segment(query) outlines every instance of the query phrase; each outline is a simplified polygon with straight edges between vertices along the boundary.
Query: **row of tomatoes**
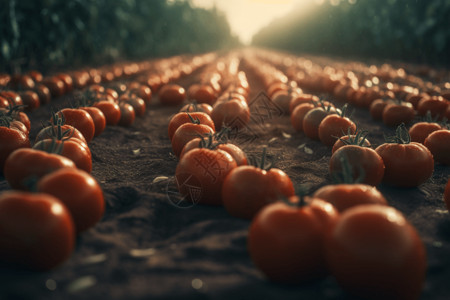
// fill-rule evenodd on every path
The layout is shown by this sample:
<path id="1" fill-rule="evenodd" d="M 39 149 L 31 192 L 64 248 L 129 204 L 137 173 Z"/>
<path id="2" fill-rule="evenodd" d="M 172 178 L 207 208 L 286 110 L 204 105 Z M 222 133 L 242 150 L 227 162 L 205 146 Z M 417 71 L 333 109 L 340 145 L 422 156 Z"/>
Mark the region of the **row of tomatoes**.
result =
<path id="1" fill-rule="evenodd" d="M 0 237 L 2 244 L 0 255 L 4 263 L 40 270 L 45 270 L 55 267 L 68 258 L 74 249 L 76 235 L 94 226 L 102 218 L 105 208 L 103 193 L 98 183 L 90 174 L 92 167 L 92 158 L 88 143 L 96 136 L 102 133 L 106 125 L 130 125 L 134 119 L 134 115 L 142 116 L 152 97 L 151 88 L 137 81 L 131 81 L 126 83 L 117 82 L 106 85 L 93 84 L 74 96 L 79 103 L 72 104 L 75 108 L 65 108 L 53 114 L 50 119 L 50 125 L 40 130 L 36 137 L 32 149 L 29 137 L 31 125 L 27 115 L 21 111 L 20 103 L 8 103 L 8 107 L 1 110 L 0 123 L 0 154 L 1 170 L 6 180 L 14 190 L 2 193 L 0 197 Z"/>

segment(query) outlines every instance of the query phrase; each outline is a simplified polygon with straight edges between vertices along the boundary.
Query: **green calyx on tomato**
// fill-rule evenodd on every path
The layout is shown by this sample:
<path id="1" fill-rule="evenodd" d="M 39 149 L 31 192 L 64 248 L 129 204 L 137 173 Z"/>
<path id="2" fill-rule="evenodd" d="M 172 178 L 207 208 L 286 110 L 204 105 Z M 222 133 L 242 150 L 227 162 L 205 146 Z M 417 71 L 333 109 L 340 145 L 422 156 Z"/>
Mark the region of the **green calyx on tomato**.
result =
<path id="1" fill-rule="evenodd" d="M 353 132 L 352 134 L 351 129 L 350 127 L 347 131 L 347 134 L 344 135 L 338 138 L 344 145 L 355 145 L 363 147 L 367 147 L 367 142 L 366 144 L 368 133 L 368 131 L 364 130 L 356 130 L 354 134 Z"/>
<path id="2" fill-rule="evenodd" d="M 197 124 L 197 125 L 201 123 L 199 119 L 197 118 L 193 118 L 190 113 L 186 112 L 186 113 L 193 124 Z"/>
<path id="3" fill-rule="evenodd" d="M 404 123 L 402 123 L 397 127 L 396 132 L 397 133 L 393 136 L 388 136 L 384 135 L 384 140 L 385 138 L 386 143 L 403 144 L 408 144 L 411 142 L 411 138 L 409 132 Z"/>

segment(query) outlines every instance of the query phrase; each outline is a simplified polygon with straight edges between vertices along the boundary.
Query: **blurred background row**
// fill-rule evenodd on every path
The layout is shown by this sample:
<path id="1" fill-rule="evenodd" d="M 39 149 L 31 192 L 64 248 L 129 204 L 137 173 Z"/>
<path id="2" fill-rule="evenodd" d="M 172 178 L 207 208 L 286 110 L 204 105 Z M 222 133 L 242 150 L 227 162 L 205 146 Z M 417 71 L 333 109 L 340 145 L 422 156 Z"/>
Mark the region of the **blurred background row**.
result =
<path id="1" fill-rule="evenodd" d="M 182 54 L 199 53 L 230 49 L 250 44 L 255 46 L 272 48 L 298 54 L 310 54 L 353 59 L 378 59 L 400 61 L 444 67 L 450 66 L 450 0 L 282 0 L 278 1 L 256 0 L 95 0 L 0 0 L 0 72 L 18 73 L 33 69 L 49 72 L 65 68 L 77 68 L 89 65 L 96 66 L 123 60 L 138 60 Z M 248 31 L 256 25 L 260 27 L 254 35 Z M 266 11 L 256 9 L 264 6 Z"/>

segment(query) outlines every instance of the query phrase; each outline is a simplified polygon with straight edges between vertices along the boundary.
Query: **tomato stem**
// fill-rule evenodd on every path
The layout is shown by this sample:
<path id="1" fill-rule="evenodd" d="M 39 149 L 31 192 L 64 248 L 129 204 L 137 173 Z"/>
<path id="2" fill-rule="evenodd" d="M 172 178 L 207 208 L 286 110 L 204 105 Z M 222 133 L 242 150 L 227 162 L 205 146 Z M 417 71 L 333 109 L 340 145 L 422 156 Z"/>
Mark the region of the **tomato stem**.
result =
<path id="1" fill-rule="evenodd" d="M 407 144 L 411 143 L 411 138 L 409 132 L 404 123 L 401 123 L 396 129 L 396 134 L 393 136 L 388 136 L 384 135 L 384 138 L 387 143 Z"/>

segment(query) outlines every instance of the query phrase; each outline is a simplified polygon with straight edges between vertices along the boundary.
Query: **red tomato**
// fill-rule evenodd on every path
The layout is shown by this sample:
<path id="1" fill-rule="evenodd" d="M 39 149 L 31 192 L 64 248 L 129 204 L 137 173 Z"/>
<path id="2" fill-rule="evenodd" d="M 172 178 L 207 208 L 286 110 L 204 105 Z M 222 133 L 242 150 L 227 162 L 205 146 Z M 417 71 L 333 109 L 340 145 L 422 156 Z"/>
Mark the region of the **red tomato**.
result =
<path id="1" fill-rule="evenodd" d="M 359 183 L 363 183 L 374 186 L 380 184 L 384 176 L 385 166 L 382 158 L 376 151 L 371 148 L 358 146 L 359 145 L 345 145 L 334 152 L 331 157 L 329 165 L 330 174 L 342 173 L 345 168 L 349 168 L 352 183 L 356 181 Z"/>
<path id="2" fill-rule="evenodd" d="M 337 114 L 336 109 L 329 106 L 325 108 L 323 107 L 318 107 L 308 111 L 305 115 L 303 119 L 302 127 L 304 132 L 306 136 L 312 139 L 319 140 L 319 127 L 322 120 L 326 117 L 331 114 Z"/>
<path id="3" fill-rule="evenodd" d="M 422 143 L 423 144 L 428 135 L 433 132 L 441 129 L 442 127 L 438 123 L 432 122 L 418 122 L 413 125 L 409 130 L 410 137 L 412 142 Z"/>
<path id="4" fill-rule="evenodd" d="M 76 168 L 74 162 L 67 158 L 57 154 L 53 154 L 38 150 L 27 148 L 20 148 L 11 153 L 6 160 L 4 167 L 4 175 L 10 186 L 14 189 L 20 189 L 24 190 L 28 189 L 29 182 L 40 178 L 49 173 L 53 172 L 58 169 L 67 167 Z"/>
<path id="5" fill-rule="evenodd" d="M 149 106 L 151 102 L 152 96 L 152 92 L 150 87 L 146 85 L 137 83 L 138 82 L 132 82 L 128 87 L 131 93 L 136 95 L 139 98 L 143 99 L 145 103 L 146 106 Z"/>
<path id="6" fill-rule="evenodd" d="M 15 92 L 11 91 L 3 90 L 5 91 L 0 91 L 0 97 L 1 97 L 8 100 L 10 106 L 18 106 L 23 105 L 23 102 L 19 94 Z"/>
<path id="7" fill-rule="evenodd" d="M 116 125 L 119 123 L 121 116 L 121 111 L 119 105 L 116 103 L 104 100 L 97 102 L 93 104 L 93 107 L 95 107 L 101 110 L 105 117 L 106 121 L 106 125 Z"/>
<path id="8" fill-rule="evenodd" d="M 101 134 L 104 130 L 106 126 L 106 120 L 105 116 L 101 110 L 97 107 L 87 106 L 89 107 L 80 107 L 80 109 L 81 109 L 89 113 L 89 114 L 92 118 L 94 122 L 95 129 L 94 133 L 94 137 L 95 137 Z"/>
<path id="9" fill-rule="evenodd" d="M 49 103 L 51 100 L 51 93 L 47 86 L 46 86 L 42 84 L 37 84 L 33 90 L 35 92 L 38 94 L 40 105 L 44 105 Z"/>
<path id="10" fill-rule="evenodd" d="M 123 101 L 131 105 L 133 108 L 137 117 L 140 117 L 144 115 L 146 110 L 146 105 L 144 100 L 135 95 L 129 95 L 125 94 L 120 97 L 119 101 Z"/>
<path id="11" fill-rule="evenodd" d="M 442 129 L 433 132 L 425 139 L 424 144 L 430 151 L 433 156 L 434 161 L 441 163 L 445 165 L 450 165 L 450 130 L 446 129 Z"/>
<path id="12" fill-rule="evenodd" d="M 89 173 L 92 171 L 92 157 L 91 152 L 88 146 L 83 142 L 72 137 L 68 139 L 64 138 L 60 140 L 46 139 L 40 141 L 36 143 L 32 148 L 52 153 L 56 153 L 54 151 L 59 148 L 62 149 L 57 153 L 63 156 L 68 158 L 74 162 L 77 168 L 81 169 Z"/>
<path id="13" fill-rule="evenodd" d="M 332 154 L 337 150 L 342 147 L 346 145 L 355 145 L 363 147 L 371 147 L 371 145 L 370 141 L 366 138 L 367 134 L 366 132 L 362 131 L 357 131 L 356 134 L 352 134 L 343 136 L 338 139 L 335 143 L 332 148 Z"/>
<path id="14" fill-rule="evenodd" d="M 183 87 L 180 86 L 175 84 L 166 84 L 159 90 L 158 94 L 161 104 L 166 105 L 180 105 L 184 101 L 186 97 L 186 93 Z"/>
<path id="15" fill-rule="evenodd" d="M 198 148 L 190 151 L 180 159 L 175 172 L 176 180 L 180 194 L 185 197 L 190 201 L 194 203 L 213 205 L 222 205 L 222 200 L 221 193 L 223 182 L 228 173 L 237 166 L 235 161 L 230 154 L 222 150 L 212 150 L 204 148 Z"/>
<path id="16" fill-rule="evenodd" d="M 392 103 L 394 102 L 391 100 L 381 99 L 377 99 L 373 101 L 370 106 L 369 109 L 370 114 L 373 120 L 382 120 L 382 115 L 383 111 L 387 104 Z"/>
<path id="17" fill-rule="evenodd" d="M 43 76 L 42 73 L 36 70 L 29 70 L 31 71 L 27 72 L 27 75 L 31 77 L 35 83 L 41 82 L 43 80 Z"/>
<path id="18" fill-rule="evenodd" d="M 42 84 L 46 86 L 50 91 L 52 97 L 55 98 L 62 96 L 65 92 L 65 85 L 64 81 L 55 76 L 52 77 L 44 78 L 42 82 Z"/>
<path id="19" fill-rule="evenodd" d="M 238 129 L 243 128 L 249 122 L 250 118 L 250 111 L 248 106 L 245 101 L 242 101 L 234 98 L 230 100 L 218 101 L 214 104 L 213 109 L 211 113 L 211 117 L 214 122 L 216 130 L 220 130 L 224 125 L 233 129 L 237 128 Z"/>
<path id="20" fill-rule="evenodd" d="M 63 82 L 64 86 L 64 93 L 68 93 L 72 91 L 73 89 L 73 81 L 71 76 L 65 73 L 60 73 L 54 76 L 59 79 Z"/>
<path id="21" fill-rule="evenodd" d="M 40 130 L 35 139 L 35 143 L 39 142 L 40 140 L 56 138 L 57 139 L 62 139 L 63 135 L 65 137 L 70 136 L 76 139 L 81 141 L 85 144 L 87 145 L 87 143 L 82 133 L 77 129 L 71 125 L 70 125 L 65 124 L 60 126 L 60 133 L 58 130 L 58 126 L 56 125 L 52 125 L 45 127 L 44 128 Z"/>
<path id="22" fill-rule="evenodd" d="M 432 117 L 437 119 L 439 120 L 443 118 L 446 110 L 449 105 L 449 101 L 445 99 L 441 96 L 434 96 L 430 97 L 423 98 L 418 102 L 417 109 L 418 115 L 425 116 L 428 111 L 430 112 Z"/>
<path id="23" fill-rule="evenodd" d="M 270 204 L 263 208 L 252 221 L 248 235 L 248 249 L 251 259 L 258 269 L 262 271 L 269 280 L 277 282 L 298 284 L 310 281 L 325 276 L 328 272 L 324 255 L 325 251 L 324 244 L 327 235 L 338 219 L 338 213 L 331 204 L 319 199 L 308 198 L 309 205 L 299 207 L 294 204 L 299 200 L 293 200 L 291 205 L 281 202 Z"/>
<path id="24" fill-rule="evenodd" d="M 31 128 L 31 124 L 29 119 L 26 113 L 22 112 L 20 106 L 10 107 L 8 104 L 7 108 L 0 108 L 0 117 L 2 114 L 10 118 L 9 122 L 15 121 L 19 121 L 25 125 L 27 134 L 29 133 Z M 2 123 L 6 123 L 3 120 Z"/>
<path id="25" fill-rule="evenodd" d="M 319 198 L 330 203 L 340 212 L 342 212 L 352 207 L 365 204 L 371 204 L 386 205 L 388 204 L 385 198 L 382 194 L 376 187 L 365 184 L 338 184 L 334 185 L 327 185 L 320 188 L 313 194 L 313 198 Z"/>
<path id="26" fill-rule="evenodd" d="M 120 113 L 120 119 L 118 125 L 128 127 L 126 126 L 130 126 L 134 123 L 135 119 L 135 112 L 133 106 L 130 104 L 123 101 L 119 103 Z"/>
<path id="27" fill-rule="evenodd" d="M 212 110 L 212 106 L 206 103 L 202 103 L 196 104 L 198 103 L 189 103 L 191 104 L 187 104 L 181 108 L 179 112 L 203 112 L 209 115 L 211 115 Z"/>
<path id="28" fill-rule="evenodd" d="M 64 120 L 65 124 L 71 125 L 79 130 L 83 135 L 87 143 L 91 141 L 94 136 L 95 130 L 95 125 L 93 120 L 89 113 L 85 111 L 80 109 L 70 108 L 65 108 L 56 113 L 62 118 L 62 114 L 64 116 Z"/>
<path id="29" fill-rule="evenodd" d="M 340 286 L 350 293 L 365 299 L 403 299 L 407 300 L 419 298 L 424 283 L 426 271 L 426 257 L 425 248 L 414 228 L 399 211 L 389 206 L 375 205 L 361 205 L 347 210 L 342 214 L 326 242 L 326 258 L 331 271 Z"/>
<path id="30" fill-rule="evenodd" d="M 211 105 L 216 101 L 217 97 L 215 92 L 213 88 L 209 85 L 200 85 L 194 90 L 196 91 L 191 91 L 191 93 L 190 98 L 194 100 L 199 103 L 205 103 Z"/>
<path id="31" fill-rule="evenodd" d="M 319 103 L 320 98 L 315 95 L 307 94 L 303 94 L 303 93 L 298 95 L 291 100 L 289 104 L 289 110 L 291 114 L 298 105 L 305 103 L 311 103 L 309 104 Z"/>
<path id="32" fill-rule="evenodd" d="M 394 127 L 399 125 L 403 123 L 407 124 L 413 121 L 415 115 L 415 111 L 413 107 L 410 103 L 406 102 L 399 103 L 391 103 L 387 104 L 383 110 L 382 115 L 382 119 L 384 124 L 388 126 Z"/>
<path id="33" fill-rule="evenodd" d="M 324 145 L 329 146 L 333 146 L 338 138 L 347 134 L 354 134 L 356 131 L 356 124 L 351 120 L 347 117 L 345 117 L 345 109 L 343 109 L 342 114 L 331 114 L 326 116 L 320 123 L 318 129 L 318 135 L 320 140 Z"/>
<path id="34" fill-rule="evenodd" d="M 208 134 L 213 134 L 214 130 L 210 126 L 203 124 L 189 123 L 185 123 L 178 127 L 173 136 L 171 141 L 172 143 L 172 149 L 175 155 L 179 157 L 185 145 L 191 140 L 200 136 L 204 136 Z"/>
<path id="35" fill-rule="evenodd" d="M 375 150 L 382 158 L 385 165 L 385 171 L 383 181 L 384 182 L 390 185 L 402 187 L 414 187 L 419 185 L 429 179 L 433 173 L 434 169 L 434 162 L 432 154 L 424 145 L 406 140 L 402 140 L 400 137 L 399 143 L 385 143 L 377 147 Z M 408 132 L 403 126 L 405 133 L 409 136 Z"/>
<path id="36" fill-rule="evenodd" d="M 96 224 L 103 216 L 105 208 L 105 204 L 102 189 L 94 178 L 82 170 L 70 168 L 64 168 L 46 175 L 40 179 L 37 186 L 38 191 L 44 193 L 52 195 L 58 198 L 68 209 L 72 215 L 77 233 L 87 230 Z"/>
<path id="37" fill-rule="evenodd" d="M 5 109 L 9 107 L 10 105 L 9 101 L 5 98 L 0 96 L 0 108 L 5 108 Z"/>
<path id="38" fill-rule="evenodd" d="M 274 93 L 271 98 L 271 101 L 282 110 L 285 115 L 286 113 L 286 115 L 290 113 L 290 104 L 293 100 L 299 96 L 299 93 L 294 92 L 290 90 L 281 90 Z"/>
<path id="39" fill-rule="evenodd" d="M 252 219 L 260 209 L 267 205 L 276 201 L 281 197 L 289 197 L 294 195 L 295 193 L 292 181 L 283 171 L 275 168 L 267 170 L 252 166 L 241 166 L 232 170 L 226 177 L 223 185 L 222 194 L 223 203 L 226 209 L 232 216 L 248 219 Z"/>
<path id="40" fill-rule="evenodd" d="M 303 120 L 306 114 L 311 110 L 315 108 L 315 105 L 311 103 L 302 103 L 295 107 L 291 114 L 290 119 L 291 119 L 291 123 L 294 129 L 298 132 L 302 132 L 303 130 Z"/>
<path id="41" fill-rule="evenodd" d="M 22 148 L 30 148 L 30 142 L 27 134 L 20 130 L 14 127 L 10 128 L 10 122 L 4 123 L 2 122 L 6 118 L 0 117 L 0 173 L 3 173 L 3 169 L 5 164 L 5 162 L 9 155 L 17 149 Z"/>
<path id="42" fill-rule="evenodd" d="M 11 77 L 11 81 L 9 83 L 10 87 L 15 90 L 21 90 L 30 89 L 34 88 L 35 84 L 35 83 L 32 77 L 28 75 L 24 74 L 26 75 L 14 75 Z"/>
<path id="43" fill-rule="evenodd" d="M 26 107 L 25 108 L 26 111 L 32 111 L 36 109 L 40 106 L 40 101 L 39 96 L 36 92 L 29 90 L 26 91 L 22 92 L 21 91 L 20 96 L 21 98 L 23 103 Z"/>
<path id="44" fill-rule="evenodd" d="M 172 140 L 173 136 L 178 128 L 182 125 L 186 123 L 191 123 L 196 120 L 201 124 L 207 125 L 213 129 L 214 132 L 215 130 L 215 126 L 213 121 L 209 115 L 205 113 L 201 112 L 193 112 L 188 114 L 188 113 L 181 112 L 174 115 L 169 122 L 168 129 L 168 135 L 170 140 Z"/>
<path id="45" fill-rule="evenodd" d="M 450 178 L 449 178 L 445 187 L 444 196 L 443 194 L 443 199 L 445 203 L 448 210 L 450 211 Z"/>
<path id="46" fill-rule="evenodd" d="M 60 264 L 69 258 L 75 246 L 75 234 L 74 225 L 70 214 L 65 206 L 56 198 L 50 195 L 40 193 L 36 194 L 14 191 L 3 192 L 0 196 L 0 238 L 1 242 L 0 253 L 0 259 L 9 263 L 20 265 L 33 270 L 49 270 Z"/>

